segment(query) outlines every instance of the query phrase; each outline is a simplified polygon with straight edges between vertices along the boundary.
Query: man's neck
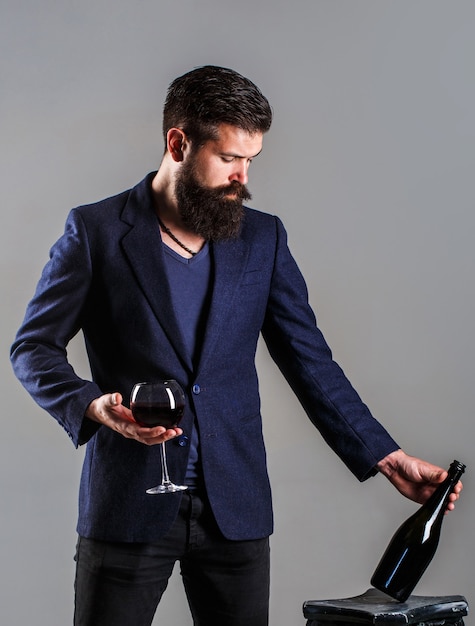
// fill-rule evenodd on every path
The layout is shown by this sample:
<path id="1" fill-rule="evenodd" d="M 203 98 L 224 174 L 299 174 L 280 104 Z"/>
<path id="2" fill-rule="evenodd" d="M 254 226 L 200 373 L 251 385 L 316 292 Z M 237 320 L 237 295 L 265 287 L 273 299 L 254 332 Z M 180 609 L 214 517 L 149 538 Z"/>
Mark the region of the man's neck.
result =
<path id="1" fill-rule="evenodd" d="M 155 208 L 158 217 L 161 224 L 161 233 L 163 242 L 180 255 L 189 258 L 195 253 L 202 249 L 205 242 L 204 238 L 196 234 L 184 225 L 180 215 L 174 191 L 174 181 L 175 177 L 162 162 L 162 165 L 152 181 L 152 190 Z"/>

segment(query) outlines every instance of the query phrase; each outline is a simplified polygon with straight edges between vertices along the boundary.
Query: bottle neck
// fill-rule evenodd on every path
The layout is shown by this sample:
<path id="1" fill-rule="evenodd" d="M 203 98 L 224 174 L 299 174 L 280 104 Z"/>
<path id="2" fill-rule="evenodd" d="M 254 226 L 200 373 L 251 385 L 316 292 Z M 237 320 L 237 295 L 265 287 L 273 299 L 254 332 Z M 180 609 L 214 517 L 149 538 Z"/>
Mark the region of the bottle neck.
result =
<path id="1" fill-rule="evenodd" d="M 424 506 L 425 508 L 438 513 L 441 509 L 445 510 L 450 495 L 454 487 L 460 479 L 465 470 L 465 465 L 455 460 L 450 466 L 448 470 L 448 476 L 437 488 L 432 495 L 427 501 Z"/>

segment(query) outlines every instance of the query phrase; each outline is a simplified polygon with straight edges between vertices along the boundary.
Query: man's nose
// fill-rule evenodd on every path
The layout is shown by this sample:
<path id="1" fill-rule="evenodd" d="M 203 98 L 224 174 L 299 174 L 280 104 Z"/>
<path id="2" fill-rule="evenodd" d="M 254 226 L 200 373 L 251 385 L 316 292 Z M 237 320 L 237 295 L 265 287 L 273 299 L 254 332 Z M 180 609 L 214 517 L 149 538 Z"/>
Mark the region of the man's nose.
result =
<path id="1" fill-rule="evenodd" d="M 237 165 L 230 177 L 230 181 L 237 181 L 243 185 L 247 184 L 248 180 L 248 175 L 249 163 L 245 162 L 237 164 Z"/>

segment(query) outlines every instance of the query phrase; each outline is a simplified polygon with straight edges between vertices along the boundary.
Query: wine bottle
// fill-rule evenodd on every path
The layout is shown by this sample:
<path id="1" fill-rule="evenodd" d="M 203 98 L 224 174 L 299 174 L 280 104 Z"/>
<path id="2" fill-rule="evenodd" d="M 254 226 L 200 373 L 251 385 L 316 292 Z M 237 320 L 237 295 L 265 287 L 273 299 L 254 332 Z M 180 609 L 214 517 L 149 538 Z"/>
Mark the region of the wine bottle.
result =
<path id="1" fill-rule="evenodd" d="M 465 469 L 465 465 L 455 460 L 450 466 L 447 477 L 437 488 L 426 502 L 400 526 L 392 538 L 371 579 L 371 583 L 374 587 L 401 602 L 405 602 L 419 581 L 433 557 L 438 545 L 442 523 L 450 495 Z"/>

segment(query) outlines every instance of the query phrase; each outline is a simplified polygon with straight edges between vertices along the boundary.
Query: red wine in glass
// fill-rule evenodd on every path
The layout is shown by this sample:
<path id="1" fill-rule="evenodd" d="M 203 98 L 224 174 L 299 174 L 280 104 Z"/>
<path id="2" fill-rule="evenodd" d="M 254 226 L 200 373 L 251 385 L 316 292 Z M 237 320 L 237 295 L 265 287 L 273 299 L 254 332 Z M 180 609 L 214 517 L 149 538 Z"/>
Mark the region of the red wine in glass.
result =
<path id="1" fill-rule="evenodd" d="M 183 415 L 184 405 L 175 407 L 173 409 L 166 405 L 150 402 L 132 402 L 131 408 L 135 421 L 142 426 L 147 427 L 163 426 L 167 429 L 177 427 Z"/>
<path id="2" fill-rule="evenodd" d="M 162 426 L 168 429 L 176 427 L 179 423 L 184 413 L 185 401 L 184 393 L 179 384 L 174 379 L 158 382 L 145 382 L 134 385 L 131 395 L 130 406 L 135 421 L 142 426 L 147 427 Z M 186 486 L 174 484 L 169 478 L 166 456 L 165 442 L 160 444 L 162 472 L 162 481 L 160 485 L 147 490 L 147 494 L 157 494 L 172 493 L 185 490 Z"/>

